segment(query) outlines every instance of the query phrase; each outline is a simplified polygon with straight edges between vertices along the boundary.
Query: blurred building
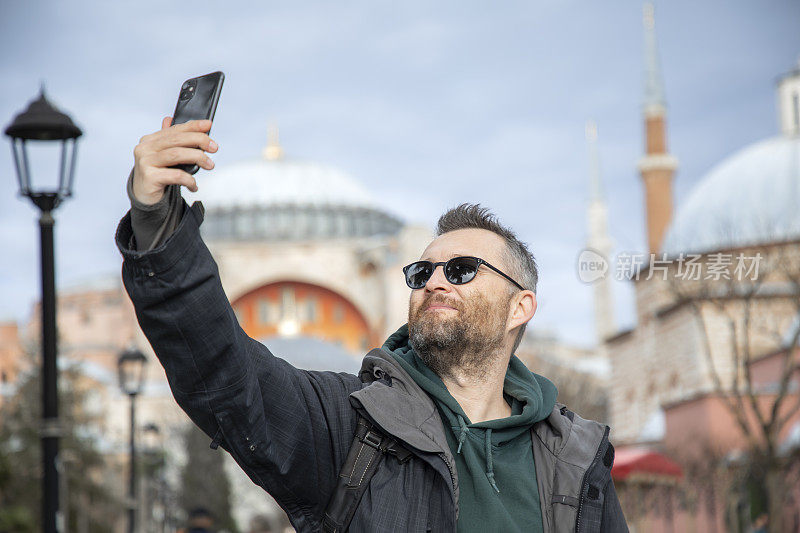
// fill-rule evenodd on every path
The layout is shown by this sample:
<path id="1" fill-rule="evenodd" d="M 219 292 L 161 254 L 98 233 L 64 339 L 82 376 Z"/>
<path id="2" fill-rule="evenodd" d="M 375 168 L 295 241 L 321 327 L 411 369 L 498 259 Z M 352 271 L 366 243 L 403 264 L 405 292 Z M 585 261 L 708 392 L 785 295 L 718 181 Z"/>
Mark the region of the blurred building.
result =
<path id="1" fill-rule="evenodd" d="M 218 169 L 204 177 L 201 193 L 185 193 L 186 201 L 202 200 L 206 215 L 200 230 L 218 264 L 223 286 L 245 332 L 267 345 L 271 352 L 300 368 L 358 373 L 364 353 L 377 346 L 406 321 L 409 291 L 401 274 L 402 267 L 415 260 L 434 236 L 428 228 L 407 223 L 399 214 L 393 213 L 354 178 L 337 168 L 285 156 L 274 130 L 260 156 Z M 264 504 L 270 497 L 254 485 L 231 459 L 229 471 L 232 477 L 237 520 L 244 526 L 256 512 L 275 511 Z"/>
<path id="2" fill-rule="evenodd" d="M 12 320 L 0 322 L 0 406 L 1 408 L 5 397 L 14 393 L 14 386 L 18 374 L 23 368 L 26 363 L 23 358 L 23 348 L 18 325 L 16 321 Z"/>
<path id="3" fill-rule="evenodd" d="M 605 343 L 612 360 L 612 383 L 611 404 L 615 440 L 622 442 L 657 440 L 663 435 L 664 419 L 662 405 L 714 391 L 711 364 L 726 384 L 733 379 L 732 346 L 725 337 L 724 310 L 708 316 L 706 324 L 698 324 L 691 308 L 675 287 L 662 274 L 668 263 L 674 269 L 682 260 L 686 269 L 692 255 L 701 280 L 714 280 L 714 262 L 722 280 L 736 278 L 736 267 L 751 269 L 748 278 L 755 274 L 755 259 L 761 253 L 760 268 L 762 273 L 770 271 L 768 261 L 779 253 L 784 257 L 794 257 L 800 249 L 800 139 L 798 121 L 798 100 L 800 93 L 800 68 L 784 76 L 779 83 L 779 102 L 782 131 L 779 135 L 743 148 L 715 166 L 699 181 L 675 215 L 671 216 L 671 182 L 676 160 L 666 152 L 665 107 L 662 101 L 648 100 L 645 108 L 646 154 L 640 163 L 647 201 L 649 247 L 652 254 L 633 275 L 637 326 L 606 338 Z M 796 306 L 786 293 L 776 290 L 764 296 L 759 320 L 771 322 L 749 332 L 750 351 L 766 355 L 781 349 L 785 334 L 791 332 L 797 317 Z M 706 360 L 703 333 L 707 328 L 711 333 L 712 359 Z M 746 260 L 742 266 L 737 263 L 740 257 Z"/>
<path id="4" fill-rule="evenodd" d="M 219 265 L 222 282 L 243 327 L 251 337 L 262 340 L 272 337 L 323 340 L 354 356 L 359 363 L 364 352 L 380 343 L 407 320 L 408 290 L 400 273 L 403 266 L 417 259 L 433 236 L 428 228 L 407 224 L 353 178 L 340 170 L 313 162 L 286 158 L 274 132 L 261 157 L 220 168 L 204 177 L 201 193 L 187 195 L 187 200 L 200 199 L 207 211 L 201 231 Z"/>
<path id="5" fill-rule="evenodd" d="M 780 391 L 789 397 L 779 414 L 788 418 L 776 438 L 783 451 L 800 446 L 800 412 L 795 412 L 800 384 L 800 372 L 795 373 L 781 390 L 784 362 L 791 367 L 800 361 L 796 336 L 800 323 L 798 300 L 800 276 L 800 65 L 778 80 L 779 135 L 742 148 L 713 167 L 697 184 L 673 214 L 672 189 L 677 160 L 667 149 L 666 105 L 657 54 L 652 6 L 645 6 L 645 60 L 644 137 L 645 152 L 638 165 L 644 188 L 648 250 L 629 272 L 635 295 L 636 326 L 603 339 L 611 363 L 610 396 L 612 439 L 621 448 L 615 466 L 617 483 L 635 482 L 637 473 L 644 482 L 676 483 L 681 469 L 657 452 L 664 452 L 681 459 L 703 457 L 708 464 L 748 451 L 749 439 L 725 404 L 735 398 L 734 391 L 752 390 L 765 413 Z M 736 511 L 715 503 L 691 516 L 662 513 L 662 520 L 634 524 L 642 528 L 713 529 L 730 527 Z M 758 434 L 758 418 L 747 401 L 740 406 L 749 432 Z M 623 498 L 623 506 L 646 508 L 648 504 Z M 715 495 L 724 502 L 726 494 Z"/>

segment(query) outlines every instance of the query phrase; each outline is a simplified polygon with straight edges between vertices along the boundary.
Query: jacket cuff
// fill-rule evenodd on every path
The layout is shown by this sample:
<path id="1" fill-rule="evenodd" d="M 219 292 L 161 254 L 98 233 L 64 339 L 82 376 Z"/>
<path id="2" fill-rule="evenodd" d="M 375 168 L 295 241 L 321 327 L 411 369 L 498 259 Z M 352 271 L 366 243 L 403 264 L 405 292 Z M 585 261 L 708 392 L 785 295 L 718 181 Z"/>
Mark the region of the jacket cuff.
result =
<path id="1" fill-rule="evenodd" d="M 196 245 L 196 241 L 200 239 L 199 228 L 204 218 L 204 207 L 200 201 L 195 201 L 190 208 L 185 200 L 181 199 L 183 203 L 183 215 L 177 228 L 163 244 L 156 248 L 145 251 L 137 251 L 131 221 L 131 211 L 129 210 L 121 220 L 117 228 L 115 238 L 117 247 L 123 257 L 124 261 L 134 268 L 146 271 L 150 275 L 168 270 L 190 250 Z"/>

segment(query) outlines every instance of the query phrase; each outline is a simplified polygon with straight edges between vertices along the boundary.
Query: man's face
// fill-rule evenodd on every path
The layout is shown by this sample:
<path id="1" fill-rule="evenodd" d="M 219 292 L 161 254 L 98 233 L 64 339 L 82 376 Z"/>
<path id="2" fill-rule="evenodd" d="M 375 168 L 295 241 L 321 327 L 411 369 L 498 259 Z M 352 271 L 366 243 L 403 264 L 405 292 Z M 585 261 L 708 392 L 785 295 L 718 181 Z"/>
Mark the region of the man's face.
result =
<path id="1" fill-rule="evenodd" d="M 424 288 L 411 291 L 408 320 L 410 344 L 426 364 L 440 376 L 455 368 L 476 376 L 483 375 L 489 361 L 500 356 L 505 343 L 510 309 L 509 302 L 514 292 L 509 281 L 487 267 L 481 266 L 473 280 L 463 285 L 452 285 L 445 277 L 443 267 L 438 266 Z M 477 256 L 510 275 L 504 256 L 505 243 L 501 237 L 487 230 L 471 228 L 449 232 L 436 238 L 425 250 L 420 259 L 435 262 L 444 261 L 457 256 Z"/>

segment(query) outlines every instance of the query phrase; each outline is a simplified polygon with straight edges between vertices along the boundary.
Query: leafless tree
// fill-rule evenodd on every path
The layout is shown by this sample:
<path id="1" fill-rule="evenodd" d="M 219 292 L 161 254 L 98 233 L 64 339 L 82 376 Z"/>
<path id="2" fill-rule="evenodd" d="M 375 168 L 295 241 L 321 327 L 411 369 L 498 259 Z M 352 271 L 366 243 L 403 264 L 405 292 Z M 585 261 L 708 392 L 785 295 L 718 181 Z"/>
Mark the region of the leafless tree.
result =
<path id="1" fill-rule="evenodd" d="M 704 275 L 687 278 L 685 256 L 673 261 L 667 276 L 668 295 L 674 307 L 688 306 L 698 326 L 702 348 L 714 393 L 727 409 L 747 444 L 749 458 L 763 467 L 763 487 L 767 500 L 771 532 L 785 531 L 782 521 L 789 485 L 787 475 L 796 456 L 780 449 L 780 437 L 800 408 L 800 393 L 797 389 L 800 373 L 798 341 L 800 337 L 800 242 L 782 242 L 756 248 L 703 254 L 694 262 L 707 266 Z M 777 379 L 763 382 L 754 376 L 753 364 L 766 357 L 781 361 Z M 737 258 L 748 257 L 756 260 L 755 270 L 738 269 Z M 721 260 L 730 267 L 727 271 L 709 266 Z"/>

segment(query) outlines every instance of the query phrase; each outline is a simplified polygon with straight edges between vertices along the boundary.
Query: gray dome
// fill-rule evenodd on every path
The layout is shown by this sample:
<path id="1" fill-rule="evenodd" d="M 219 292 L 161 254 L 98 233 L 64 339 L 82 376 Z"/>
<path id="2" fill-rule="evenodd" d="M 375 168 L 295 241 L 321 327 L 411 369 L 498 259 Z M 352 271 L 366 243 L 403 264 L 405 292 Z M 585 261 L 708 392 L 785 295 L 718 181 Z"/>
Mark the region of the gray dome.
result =
<path id="1" fill-rule="evenodd" d="M 707 252 L 745 246 L 800 239 L 800 136 L 778 136 L 750 145 L 719 163 L 695 186 L 688 198 L 679 208 L 666 234 L 662 250 L 672 255 L 684 252 Z"/>
<path id="2" fill-rule="evenodd" d="M 193 199 L 202 200 L 205 208 L 209 210 L 240 208 L 244 209 L 274 205 L 339 206 L 373 208 L 378 204 L 370 193 L 349 175 L 335 168 L 304 161 L 255 158 L 215 169 L 198 180 L 199 191 L 188 195 Z"/>
<path id="3" fill-rule="evenodd" d="M 279 159 L 253 159 L 214 170 L 198 179 L 199 192 L 183 191 L 187 201 L 201 200 L 206 210 L 205 222 L 201 228 L 204 236 L 211 240 L 249 240 L 268 241 L 321 239 L 394 235 L 403 227 L 401 220 L 380 207 L 376 199 L 351 176 L 334 168 L 309 162 Z"/>

